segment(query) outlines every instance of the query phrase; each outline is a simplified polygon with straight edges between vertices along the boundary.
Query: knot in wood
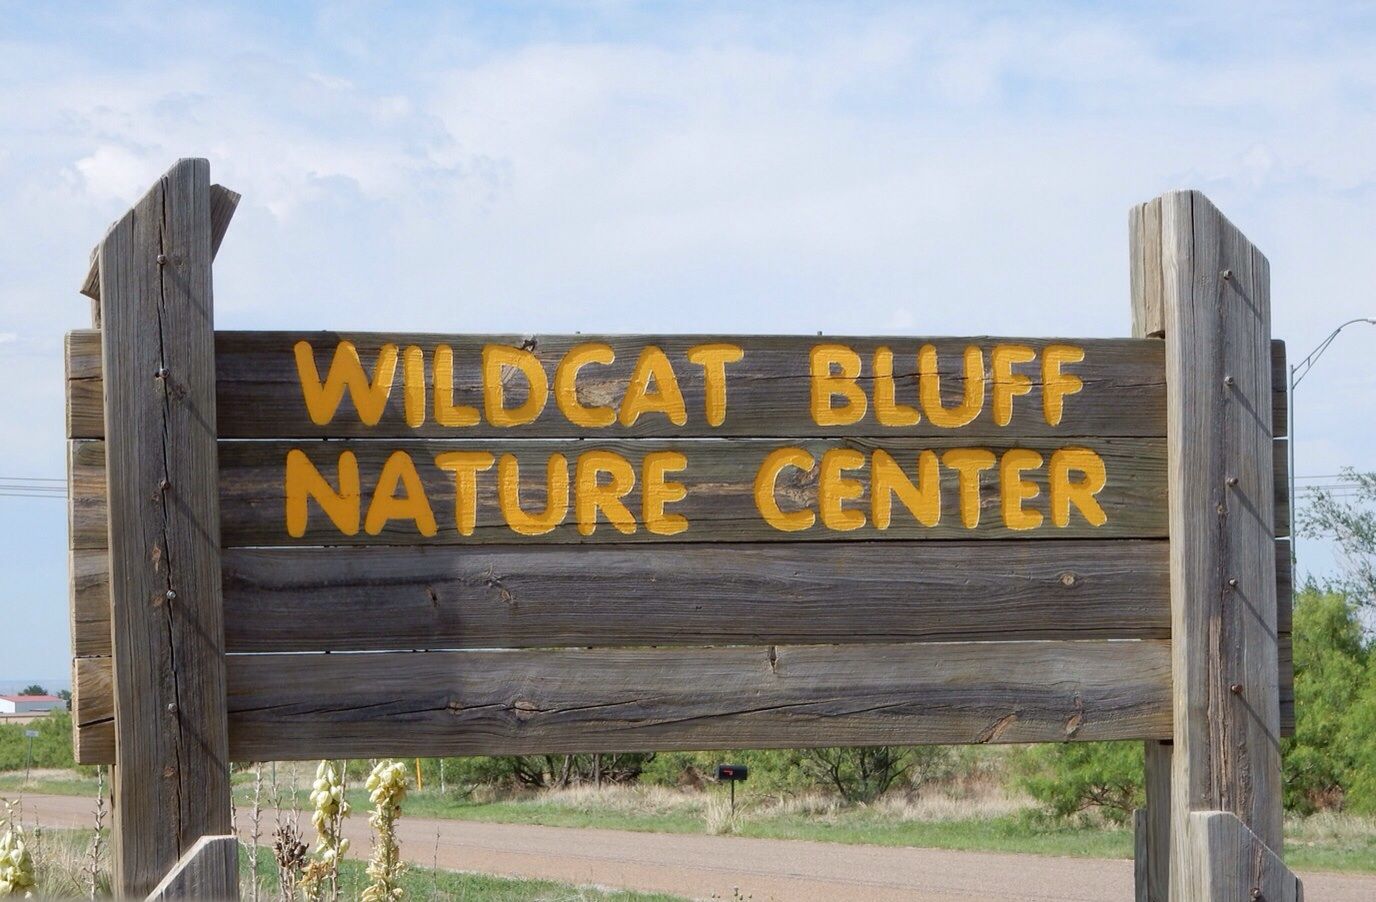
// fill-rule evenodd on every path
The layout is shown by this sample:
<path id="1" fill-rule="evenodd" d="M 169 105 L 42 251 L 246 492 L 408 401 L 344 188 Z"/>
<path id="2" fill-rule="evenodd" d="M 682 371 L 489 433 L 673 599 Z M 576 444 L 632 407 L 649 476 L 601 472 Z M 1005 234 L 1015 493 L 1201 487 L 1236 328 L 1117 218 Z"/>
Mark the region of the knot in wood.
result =
<path id="1" fill-rule="evenodd" d="M 1066 571 L 1059 575 L 1059 581 L 1064 587 L 1069 588 L 1073 587 L 1078 583 L 1078 578 L 1076 574 L 1070 571 Z"/>
<path id="2" fill-rule="evenodd" d="M 512 704 L 512 709 L 515 713 L 518 720 L 526 720 L 538 712 L 536 705 L 532 702 L 522 699 L 518 699 Z"/>

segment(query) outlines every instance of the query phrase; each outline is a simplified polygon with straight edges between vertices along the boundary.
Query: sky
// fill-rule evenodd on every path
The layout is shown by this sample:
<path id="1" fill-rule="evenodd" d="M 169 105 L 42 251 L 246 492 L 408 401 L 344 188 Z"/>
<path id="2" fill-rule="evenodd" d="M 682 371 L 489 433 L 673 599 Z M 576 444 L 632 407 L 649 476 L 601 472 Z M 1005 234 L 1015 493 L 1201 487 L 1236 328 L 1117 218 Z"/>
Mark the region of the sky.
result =
<path id="1" fill-rule="evenodd" d="M 1376 10 L 1364 3 L 628 3 L 42 4 L 0 1 L 0 478 L 64 476 L 62 334 L 88 324 L 88 302 L 77 293 L 93 244 L 177 157 L 208 157 L 213 179 L 244 195 L 213 271 L 219 328 L 535 332 L 733 332 L 938 335 L 1121 336 L 1129 334 L 1127 209 L 1174 187 L 1202 189 L 1270 258 L 1274 332 L 1300 357 L 1344 319 L 1376 315 Z M 66 518 L 60 499 L 0 497 L 0 679 L 58 678 L 68 670 Z M 1297 471 L 1306 476 L 1375 468 L 1376 326 L 1346 331 L 1296 393 Z M 1300 548 L 1300 571 L 1324 573 L 1334 565 L 1327 548 L 1312 542 Z"/>

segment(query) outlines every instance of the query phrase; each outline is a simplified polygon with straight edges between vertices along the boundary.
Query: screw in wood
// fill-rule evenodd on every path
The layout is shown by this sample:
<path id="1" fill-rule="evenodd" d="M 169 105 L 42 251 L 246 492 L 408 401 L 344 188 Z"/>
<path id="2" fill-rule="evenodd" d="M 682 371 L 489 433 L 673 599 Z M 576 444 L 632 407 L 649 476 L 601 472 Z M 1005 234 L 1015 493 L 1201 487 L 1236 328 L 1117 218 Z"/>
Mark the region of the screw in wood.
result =
<path id="1" fill-rule="evenodd" d="M 1234 476 L 1229 476 L 1226 480 L 1226 484 L 1230 487 L 1234 487 L 1238 485 L 1238 477 Z"/>
<path id="2" fill-rule="evenodd" d="M 159 266 L 166 265 L 167 261 L 166 255 L 160 253 L 156 257 L 156 261 Z"/>
<path id="3" fill-rule="evenodd" d="M 1225 269 L 1221 271 L 1221 277 L 1225 280 L 1231 280 L 1232 276 L 1232 271 L 1229 269 Z"/>
<path id="4" fill-rule="evenodd" d="M 165 594 L 165 598 L 170 601 L 175 600 L 178 594 L 172 589 L 168 589 Z"/>
<path id="5" fill-rule="evenodd" d="M 175 714 L 177 711 L 177 705 L 174 703 L 169 703 L 167 706 L 167 712 L 170 714 Z"/>
<path id="6" fill-rule="evenodd" d="M 1235 378 L 1231 375 L 1226 375 L 1223 380 L 1225 385 L 1232 387 L 1235 383 Z"/>
<path id="7" fill-rule="evenodd" d="M 161 380 L 166 379 L 170 374 L 167 367 L 159 367 L 155 372 L 155 378 Z"/>
<path id="8" fill-rule="evenodd" d="M 1238 683 L 1232 683 L 1229 688 L 1233 694 L 1241 694 L 1243 689 L 1242 684 Z"/>
<path id="9" fill-rule="evenodd" d="M 1238 579 L 1235 577 L 1230 577 L 1227 581 L 1228 586 L 1235 589 L 1238 584 Z"/>
<path id="10" fill-rule="evenodd" d="M 1261 899 L 1262 894 L 1259 887 L 1252 887 L 1250 895 L 1252 899 L 1257 900 Z"/>

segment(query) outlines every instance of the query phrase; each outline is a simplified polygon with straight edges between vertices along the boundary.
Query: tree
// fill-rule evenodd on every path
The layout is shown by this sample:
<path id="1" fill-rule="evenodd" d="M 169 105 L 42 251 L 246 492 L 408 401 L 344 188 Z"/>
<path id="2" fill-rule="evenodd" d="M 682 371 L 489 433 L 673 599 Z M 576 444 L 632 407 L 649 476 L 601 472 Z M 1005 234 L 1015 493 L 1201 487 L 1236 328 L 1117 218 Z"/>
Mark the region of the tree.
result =
<path id="1" fill-rule="evenodd" d="M 890 746 L 857 748 L 823 748 L 800 750 L 799 763 L 804 773 L 816 782 L 834 790 L 848 802 L 872 802 L 887 792 L 915 766 L 923 762 L 933 751 L 928 749 L 919 750 Z"/>
<path id="2" fill-rule="evenodd" d="M 22 689 L 19 694 L 24 695 L 47 695 L 46 689 L 38 684 L 32 684 Z"/>
<path id="3" fill-rule="evenodd" d="M 1078 742 L 1042 745 L 1029 748 L 1019 758 L 1019 782 L 1027 793 L 1043 804 L 1050 815 L 1063 818 L 1095 810 L 1111 822 L 1125 823 L 1143 802 L 1144 756 L 1142 742 L 1129 742 Z"/>
<path id="4" fill-rule="evenodd" d="M 1342 807 L 1357 762 L 1354 754 L 1361 748 L 1361 737 L 1353 735 L 1353 718 L 1364 691 L 1376 701 L 1376 694 L 1370 692 L 1368 644 L 1358 617 L 1357 605 L 1341 592 L 1323 592 L 1311 584 L 1296 596 L 1293 622 L 1295 700 L 1297 716 L 1295 736 L 1283 740 L 1285 805 L 1290 810 L 1305 814 L 1324 807 Z"/>
<path id="5" fill-rule="evenodd" d="M 1340 497 L 1327 490 L 1317 490 L 1312 501 L 1299 515 L 1299 532 L 1305 536 L 1330 538 L 1336 541 L 1342 572 L 1332 587 L 1345 592 L 1359 605 L 1368 609 L 1376 608 L 1376 472 L 1361 473 L 1346 467 L 1341 478 L 1350 486 L 1350 497 Z"/>

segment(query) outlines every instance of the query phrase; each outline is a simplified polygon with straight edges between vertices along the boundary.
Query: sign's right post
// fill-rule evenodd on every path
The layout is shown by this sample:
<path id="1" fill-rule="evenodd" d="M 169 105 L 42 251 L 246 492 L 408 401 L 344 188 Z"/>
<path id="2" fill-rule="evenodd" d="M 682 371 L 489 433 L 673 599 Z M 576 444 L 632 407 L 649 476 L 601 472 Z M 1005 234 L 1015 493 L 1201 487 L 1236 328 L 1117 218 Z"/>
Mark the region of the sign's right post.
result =
<path id="1" fill-rule="evenodd" d="M 1147 810 L 1139 819 L 1138 900 L 1167 898 L 1191 902 L 1262 899 L 1283 902 L 1302 898 L 1301 884 L 1282 862 L 1282 805 L 1275 546 L 1269 266 L 1264 256 L 1199 191 L 1170 192 L 1132 211 L 1133 334 L 1163 337 L 1166 343 L 1167 422 L 1174 738 L 1171 744 L 1150 744 L 1147 756 Z"/>

